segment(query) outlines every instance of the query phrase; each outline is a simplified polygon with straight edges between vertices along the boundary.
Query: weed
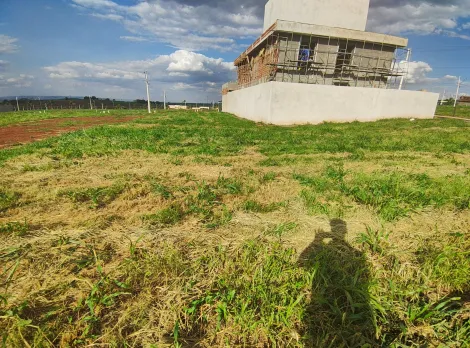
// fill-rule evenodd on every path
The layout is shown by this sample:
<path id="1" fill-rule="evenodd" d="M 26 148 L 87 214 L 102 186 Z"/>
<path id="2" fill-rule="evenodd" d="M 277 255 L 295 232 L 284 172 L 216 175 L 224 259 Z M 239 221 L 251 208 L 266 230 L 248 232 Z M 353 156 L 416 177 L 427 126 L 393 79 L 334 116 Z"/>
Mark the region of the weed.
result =
<path id="1" fill-rule="evenodd" d="M 367 232 L 361 233 L 357 239 L 357 243 L 368 247 L 372 253 L 377 254 L 383 256 L 385 252 L 388 247 L 389 234 L 383 230 L 375 230 L 367 226 L 366 231 Z"/>
<path id="2" fill-rule="evenodd" d="M 261 180 L 261 183 L 265 183 L 270 182 L 275 180 L 277 176 L 277 173 L 273 172 L 269 172 L 265 174 L 264 174 Z"/>
<path id="3" fill-rule="evenodd" d="M 273 212 L 279 209 L 287 206 L 287 202 L 281 202 L 265 204 L 252 200 L 248 200 L 243 203 L 243 210 L 247 212 L 262 213 L 268 213 Z"/>
<path id="4" fill-rule="evenodd" d="M 298 225 L 296 223 L 292 222 L 286 222 L 288 223 L 283 223 L 278 225 L 273 228 L 268 230 L 265 234 L 268 236 L 273 236 L 281 240 L 284 235 L 296 229 Z"/>
<path id="5" fill-rule="evenodd" d="M 0 224 L 0 235 L 4 234 L 7 235 L 25 236 L 28 232 L 30 228 L 30 227 L 26 221 L 24 222 L 9 222 L 4 224 Z"/>
<path id="6" fill-rule="evenodd" d="M 119 184 L 108 187 L 88 188 L 84 189 L 68 190 L 59 192 L 59 197 L 68 197 L 72 202 L 77 203 L 91 203 L 90 209 L 97 209 L 102 208 L 109 204 L 117 198 L 120 194 L 124 192 L 126 186 Z"/>
<path id="7" fill-rule="evenodd" d="M 149 178 L 152 193 L 158 195 L 167 200 L 173 197 L 173 193 L 172 193 L 170 188 L 156 181 L 155 179 L 151 178 L 150 180 Z"/>
<path id="8" fill-rule="evenodd" d="M 7 211 L 8 209 L 16 207 L 21 196 L 19 193 L 15 192 L 11 192 L 1 189 L 0 190 L 0 213 Z"/>
<path id="9" fill-rule="evenodd" d="M 143 216 L 143 220 L 151 225 L 158 225 L 169 226 L 174 225 L 181 221 L 184 217 L 186 213 L 180 205 L 175 202 L 168 207 L 162 210 L 155 214 Z"/>
<path id="10" fill-rule="evenodd" d="M 104 315 L 104 310 L 115 306 L 116 300 L 125 295 L 132 295 L 124 290 L 128 290 L 128 285 L 115 279 L 113 279 L 102 270 L 101 266 L 97 265 L 97 269 L 100 279 L 92 285 L 90 291 L 85 299 L 78 303 L 75 310 L 80 319 L 85 325 L 80 337 L 74 340 L 73 344 L 85 344 L 88 340 L 96 338 L 96 335 L 99 331 L 100 320 Z M 83 311 L 87 314 L 82 314 Z"/>
<path id="11" fill-rule="evenodd" d="M 217 189 L 221 191 L 222 194 L 227 194 L 238 195 L 242 193 L 243 191 L 243 184 L 239 179 L 227 178 L 222 177 L 224 176 L 219 176 L 219 177 L 216 184 Z"/>

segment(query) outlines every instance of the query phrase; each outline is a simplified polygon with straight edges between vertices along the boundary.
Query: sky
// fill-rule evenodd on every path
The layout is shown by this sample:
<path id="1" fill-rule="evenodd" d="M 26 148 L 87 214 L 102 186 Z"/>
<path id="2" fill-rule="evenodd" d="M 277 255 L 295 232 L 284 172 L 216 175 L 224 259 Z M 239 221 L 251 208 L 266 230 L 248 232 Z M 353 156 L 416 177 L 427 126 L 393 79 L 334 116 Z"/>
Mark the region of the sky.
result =
<path id="1" fill-rule="evenodd" d="M 82 96 L 91 95 L 103 98 L 126 99 L 146 99 L 143 71 L 148 71 L 150 76 L 151 100 L 162 100 L 164 89 L 170 102 L 217 101 L 221 99 L 221 84 L 237 78 L 232 61 L 262 33 L 265 0 L 23 0 L 0 0 L 0 96 Z M 464 80 L 461 90 L 461 94 L 470 94 L 470 0 L 371 0 L 367 30 L 408 37 L 412 52 L 407 89 L 425 89 L 430 91 L 455 95 L 458 75 Z"/>

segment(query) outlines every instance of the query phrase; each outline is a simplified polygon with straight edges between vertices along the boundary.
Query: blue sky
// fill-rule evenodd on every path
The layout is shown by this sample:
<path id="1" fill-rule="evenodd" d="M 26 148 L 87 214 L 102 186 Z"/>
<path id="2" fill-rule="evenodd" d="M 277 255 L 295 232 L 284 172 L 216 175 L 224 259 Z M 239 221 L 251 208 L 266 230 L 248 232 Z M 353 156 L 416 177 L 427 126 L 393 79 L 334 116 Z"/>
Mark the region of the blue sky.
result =
<path id="1" fill-rule="evenodd" d="M 167 90 L 168 98 L 173 102 L 188 101 L 219 100 L 221 83 L 235 78 L 232 62 L 261 32 L 264 0 L 0 0 L 0 96 L 21 95 L 91 95 L 121 99 L 145 98 L 145 88 L 141 74 L 145 69 L 151 73 L 152 100 L 161 100 L 163 90 Z M 448 94 L 455 93 L 456 77 L 461 76 L 469 82 L 462 87 L 462 94 L 470 92 L 470 0 L 371 0 L 368 30 L 409 37 L 413 51 L 408 89 L 424 89 L 440 92 L 447 88 Z"/>

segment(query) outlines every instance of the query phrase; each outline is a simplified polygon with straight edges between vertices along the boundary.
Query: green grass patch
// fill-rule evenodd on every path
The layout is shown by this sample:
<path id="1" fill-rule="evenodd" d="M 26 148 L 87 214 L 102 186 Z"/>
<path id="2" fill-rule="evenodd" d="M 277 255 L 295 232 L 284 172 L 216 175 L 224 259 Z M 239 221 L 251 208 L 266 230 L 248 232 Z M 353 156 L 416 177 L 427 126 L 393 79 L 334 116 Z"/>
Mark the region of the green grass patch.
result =
<path id="1" fill-rule="evenodd" d="M 20 198 L 21 196 L 19 193 L 15 192 L 8 191 L 0 188 L 0 213 L 7 211 L 9 209 L 17 206 Z"/>
<path id="2" fill-rule="evenodd" d="M 447 116 L 454 116 L 454 109 L 453 105 L 449 106 L 445 105 L 441 106 L 437 107 L 436 115 Z M 466 106 L 458 105 L 455 112 L 455 117 L 469 118 L 470 120 L 470 107 Z"/>
<path id="3" fill-rule="evenodd" d="M 245 212 L 262 213 L 268 213 L 276 211 L 287 206 L 287 202 L 275 202 L 266 204 L 262 203 L 252 200 L 248 200 L 244 202 L 242 207 Z"/>
<path id="4" fill-rule="evenodd" d="M 29 224 L 25 222 L 19 222 L 13 221 L 15 222 L 8 222 L 4 224 L 0 224 L 0 236 L 3 235 L 9 235 L 24 236 L 29 232 L 29 228 L 30 228 Z"/>
<path id="5" fill-rule="evenodd" d="M 6 126 L 26 122 L 31 122 L 52 119 L 63 118 L 90 117 L 99 117 L 104 116 L 106 117 L 113 116 L 146 115 L 146 111 L 142 110 L 110 110 L 110 113 L 102 114 L 99 112 L 102 110 L 55 110 L 41 111 L 37 110 L 35 111 L 31 111 L 9 112 L 0 114 L 0 126 Z M 64 122 L 64 126 L 76 125 L 76 121 L 72 120 L 68 122 Z"/>
<path id="6" fill-rule="evenodd" d="M 304 189 L 301 194 L 306 204 L 316 212 L 327 213 L 329 204 L 337 202 L 341 204 L 341 196 L 346 196 L 359 204 L 368 206 L 375 210 L 384 220 L 391 221 L 408 216 L 412 213 L 428 207 L 438 207 L 449 206 L 457 210 L 469 210 L 470 194 L 470 178 L 466 176 L 454 175 L 446 178 L 432 179 L 426 174 L 405 174 L 397 172 L 377 172 L 372 175 L 360 173 L 346 173 L 341 167 L 333 167 L 329 166 L 321 176 L 307 176 L 299 174 L 294 174 L 294 178 L 309 189 Z"/>
<path id="7" fill-rule="evenodd" d="M 85 156 L 97 156 L 114 155 L 124 150 L 142 150 L 151 153 L 169 153 L 176 157 L 192 156 L 206 160 L 214 157 L 240 154 L 245 149 L 255 147 L 268 158 L 259 164 L 265 166 L 277 166 L 312 160 L 295 156 L 323 153 L 340 154 L 349 153 L 356 157 L 365 152 L 388 151 L 392 152 L 401 151 L 460 153 L 470 150 L 470 141 L 468 137 L 469 124 L 463 121 L 445 120 L 421 120 L 412 124 L 406 120 L 385 120 L 372 123 L 326 124 L 288 128 L 266 125 L 260 126 L 248 121 L 234 118 L 230 115 L 222 113 L 206 113 L 202 116 L 189 112 L 174 112 L 167 115 L 147 116 L 124 127 L 118 126 L 102 126 L 84 131 L 79 131 L 27 145 L 0 151 L 0 163 L 17 156 L 41 151 L 46 154 L 57 155 L 67 158 L 79 158 Z M 154 127 L 143 128 L 132 125 L 141 123 L 154 124 Z"/>
<path id="8" fill-rule="evenodd" d="M 175 203 L 166 208 L 161 210 L 155 214 L 147 215 L 143 216 L 143 220 L 151 225 L 162 226 L 171 226 L 176 224 L 183 220 L 184 216 L 188 213 L 184 211 L 184 210 L 180 205 Z"/>
<path id="9" fill-rule="evenodd" d="M 77 203 L 90 203 L 89 207 L 92 209 L 97 209 L 102 208 L 109 204 L 119 197 L 119 195 L 123 193 L 126 187 L 125 185 L 121 184 L 117 184 L 112 186 L 106 187 L 102 187 L 79 189 L 72 189 L 59 192 L 58 197 L 65 197 L 69 198 L 72 202 Z"/>

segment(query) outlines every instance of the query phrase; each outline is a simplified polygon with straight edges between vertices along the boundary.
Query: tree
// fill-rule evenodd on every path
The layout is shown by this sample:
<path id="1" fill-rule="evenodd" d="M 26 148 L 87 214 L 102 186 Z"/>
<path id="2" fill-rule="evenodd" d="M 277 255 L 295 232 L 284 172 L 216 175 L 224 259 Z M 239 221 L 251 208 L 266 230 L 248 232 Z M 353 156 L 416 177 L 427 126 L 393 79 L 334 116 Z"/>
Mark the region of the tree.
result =
<path id="1" fill-rule="evenodd" d="M 451 105 L 453 106 L 455 102 L 455 99 L 454 98 L 450 98 L 446 100 L 444 100 L 444 105 Z"/>

